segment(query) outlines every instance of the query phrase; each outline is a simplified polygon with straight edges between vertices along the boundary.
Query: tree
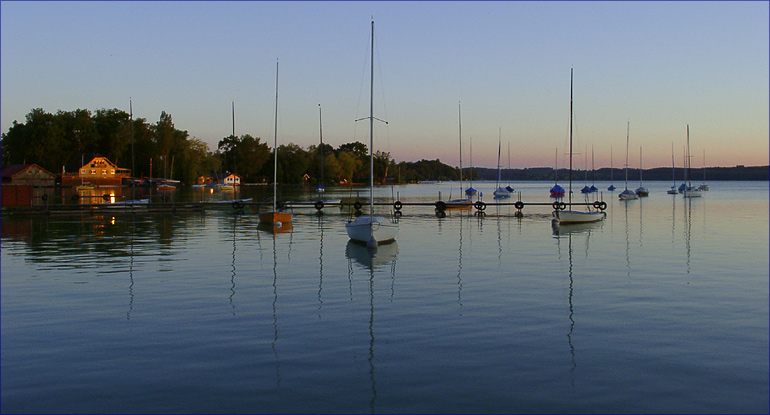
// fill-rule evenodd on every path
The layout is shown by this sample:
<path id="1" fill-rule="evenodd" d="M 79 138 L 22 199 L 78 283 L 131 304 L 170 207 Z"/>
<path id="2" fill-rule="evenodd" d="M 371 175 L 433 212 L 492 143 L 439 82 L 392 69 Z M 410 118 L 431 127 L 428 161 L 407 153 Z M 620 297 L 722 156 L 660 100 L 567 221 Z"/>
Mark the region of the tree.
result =
<path id="1" fill-rule="evenodd" d="M 340 167 L 340 175 L 343 181 L 348 184 L 352 184 L 354 175 L 356 174 L 361 167 L 362 163 L 360 159 L 356 157 L 354 153 L 347 151 L 343 151 L 338 153 L 337 159 Z"/>

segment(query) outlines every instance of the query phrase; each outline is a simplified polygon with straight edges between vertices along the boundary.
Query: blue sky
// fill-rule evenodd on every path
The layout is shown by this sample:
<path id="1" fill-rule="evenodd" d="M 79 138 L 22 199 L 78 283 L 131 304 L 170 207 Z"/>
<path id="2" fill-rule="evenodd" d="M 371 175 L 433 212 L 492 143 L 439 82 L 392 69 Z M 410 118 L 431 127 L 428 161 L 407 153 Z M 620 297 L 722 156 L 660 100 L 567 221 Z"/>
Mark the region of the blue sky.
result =
<path id="1" fill-rule="evenodd" d="M 278 142 L 308 146 L 319 141 L 318 103 L 322 105 L 324 142 L 335 146 L 357 140 L 368 143 L 368 123 L 353 121 L 369 114 L 369 57 L 371 18 L 375 21 L 375 116 L 389 122 L 375 125 L 375 150 L 388 151 L 397 160 L 437 159 L 455 166 L 459 164 L 458 102 L 462 111 L 463 165 L 469 166 L 471 139 L 474 166 L 496 167 L 499 131 L 502 139 L 502 166 L 508 165 L 508 144 L 512 168 L 553 166 L 557 146 L 560 166 L 565 166 L 569 124 L 569 68 L 574 68 L 574 146 L 576 166 L 581 167 L 593 147 L 596 168 L 613 165 L 621 168 L 625 159 L 626 123 L 630 121 L 630 167 L 639 167 L 639 147 L 643 148 L 643 168 L 670 166 L 672 142 L 677 165 L 681 164 L 689 122 L 693 167 L 708 166 L 768 165 L 770 55 L 768 2 L 408 2 L 42 2 L 4 1 L 0 4 L 1 120 L 3 133 L 35 107 L 54 113 L 59 110 L 119 108 L 127 111 L 131 97 L 134 115 L 154 124 L 163 110 L 172 115 L 175 126 L 215 148 L 218 141 L 232 132 L 231 104 L 235 102 L 236 134 L 253 134 L 272 145 L 274 137 L 276 59 L 279 63 Z"/>

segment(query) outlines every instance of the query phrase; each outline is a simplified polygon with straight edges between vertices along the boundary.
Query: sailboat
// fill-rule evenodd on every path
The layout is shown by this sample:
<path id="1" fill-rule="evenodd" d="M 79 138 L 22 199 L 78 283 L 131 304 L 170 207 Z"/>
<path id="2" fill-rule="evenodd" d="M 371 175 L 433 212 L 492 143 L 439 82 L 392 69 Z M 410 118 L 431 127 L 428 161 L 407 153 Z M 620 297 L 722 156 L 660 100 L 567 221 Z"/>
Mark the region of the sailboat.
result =
<path id="1" fill-rule="evenodd" d="M 296 201 L 288 202 L 287 205 L 293 209 L 316 209 L 316 211 L 321 212 L 326 205 L 338 205 L 341 203 L 341 199 L 337 198 L 329 199 L 323 199 L 322 196 L 325 191 L 323 185 L 324 181 L 323 164 L 324 166 L 323 150 L 322 127 L 322 122 L 321 105 L 318 103 L 319 111 L 319 131 L 320 143 L 318 149 L 320 164 L 320 182 L 316 188 L 316 200 Z"/>
<path id="2" fill-rule="evenodd" d="M 691 184 L 690 175 L 691 161 L 689 139 L 689 125 L 687 125 L 687 149 L 686 164 L 687 162 L 686 175 L 687 187 L 682 193 L 685 198 L 702 197 L 703 193 L 703 189 L 693 187 Z"/>
<path id="3" fill-rule="evenodd" d="M 465 194 L 472 197 L 472 196 L 477 194 L 477 190 L 472 187 L 473 170 L 472 153 L 472 137 L 470 137 L 470 141 L 469 145 L 470 149 L 470 177 L 469 182 L 470 180 L 470 185 L 468 189 L 465 190 Z"/>
<path id="4" fill-rule="evenodd" d="M 569 182 L 568 205 L 567 210 L 556 209 L 553 213 L 552 225 L 560 225 L 595 222 L 602 220 L 607 216 L 603 211 L 576 211 L 572 210 L 572 158 L 573 154 L 572 147 L 572 113 L 573 99 L 572 95 L 573 71 L 571 68 L 570 85 L 570 131 L 569 135 L 570 143 Z"/>
<path id="5" fill-rule="evenodd" d="M 272 211 L 259 213 L 259 220 L 261 224 L 271 225 L 275 228 L 280 229 L 286 224 L 290 224 L 292 219 L 292 214 L 278 211 L 277 206 L 277 127 L 278 117 L 277 113 L 278 109 L 278 61 L 276 64 L 276 84 L 275 117 L 274 146 L 273 150 L 274 166 L 274 179 L 273 188 Z"/>
<path id="6" fill-rule="evenodd" d="M 640 187 L 635 190 L 635 193 L 640 197 L 645 197 L 649 196 L 649 191 L 643 186 L 642 181 L 642 175 L 643 171 L 642 166 L 642 147 L 640 147 Z"/>
<path id="7" fill-rule="evenodd" d="M 591 172 L 592 178 L 592 185 L 589 189 L 590 193 L 594 193 L 598 192 L 598 188 L 595 185 L 595 178 L 594 157 L 594 149 L 592 144 L 592 168 Z"/>
<path id="8" fill-rule="evenodd" d="M 510 179 L 511 170 L 510 159 L 510 142 L 508 142 L 508 169 L 509 181 Z M 514 188 L 511 187 L 510 184 L 505 187 L 505 188 L 509 193 L 513 193 L 514 192 Z"/>
<path id="9" fill-rule="evenodd" d="M 611 185 L 606 189 L 609 191 L 613 191 L 617 188 L 614 185 L 614 181 L 613 174 L 614 170 L 612 152 L 612 146 L 611 149 L 611 167 L 610 171 L 611 175 Z"/>
<path id="10" fill-rule="evenodd" d="M 382 216 L 374 216 L 374 199 L 373 194 L 374 180 L 373 133 L 373 125 L 375 119 L 373 115 L 374 56 L 374 22 L 372 19 L 371 26 L 371 65 L 370 88 L 370 115 L 368 118 L 370 122 L 370 144 L 369 148 L 370 156 L 370 207 L 368 215 L 362 215 L 346 223 L 346 230 L 350 239 L 359 242 L 364 243 L 370 248 L 376 248 L 379 243 L 395 241 L 399 229 L 398 224 L 389 220 Z"/>
<path id="11" fill-rule="evenodd" d="M 669 190 L 666 192 L 669 194 L 678 194 L 679 192 L 677 189 L 676 185 L 675 170 L 674 151 L 673 142 L 672 145 L 672 176 L 673 184 Z"/>
<path id="12" fill-rule="evenodd" d="M 697 188 L 703 191 L 708 191 L 709 187 L 706 183 L 706 174 L 705 155 L 705 151 L 704 149 L 703 156 L 703 184 L 702 184 Z"/>
<path id="13" fill-rule="evenodd" d="M 586 194 L 590 193 L 591 191 L 590 187 L 587 184 L 588 175 L 587 162 L 587 145 L 586 148 L 584 158 L 585 178 L 584 184 L 585 183 L 584 187 L 581 189 L 581 193 Z"/>
<path id="14" fill-rule="evenodd" d="M 469 197 L 450 200 L 446 202 L 446 208 L 461 208 L 470 207 L 472 203 L 472 200 L 469 194 Z M 460 161 L 460 189 L 462 189 L 462 169 L 462 145 L 461 122 L 461 110 L 460 103 L 458 103 L 458 123 L 459 129 Z"/>
<path id="15" fill-rule="evenodd" d="M 496 189 L 493 193 L 495 199 L 501 199 L 510 197 L 510 192 L 504 188 L 500 186 L 501 171 L 500 167 L 501 145 L 501 127 L 499 130 L 498 161 L 497 164 L 498 177 L 497 175 Z"/>
<path id="16" fill-rule="evenodd" d="M 558 185 L 558 147 L 556 150 L 556 156 L 555 160 L 556 160 L 554 173 L 555 175 L 555 182 L 554 186 L 550 190 L 550 196 L 556 198 L 560 198 L 565 196 L 565 190 L 562 186 Z"/>
<path id="17" fill-rule="evenodd" d="M 633 200 L 638 199 L 638 195 L 634 192 L 628 189 L 628 154 L 629 140 L 630 124 L 630 120 L 627 125 L 627 147 L 626 151 L 625 174 L 625 190 L 618 195 L 620 200 Z"/>

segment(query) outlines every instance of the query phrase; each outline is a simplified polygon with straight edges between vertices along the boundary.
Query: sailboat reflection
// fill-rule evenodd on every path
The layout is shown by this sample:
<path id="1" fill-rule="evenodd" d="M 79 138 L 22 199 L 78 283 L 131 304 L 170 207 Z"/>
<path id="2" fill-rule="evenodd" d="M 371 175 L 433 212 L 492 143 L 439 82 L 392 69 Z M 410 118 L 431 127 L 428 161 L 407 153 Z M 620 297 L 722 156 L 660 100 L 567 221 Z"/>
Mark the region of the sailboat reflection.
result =
<path id="1" fill-rule="evenodd" d="M 258 230 L 269 232 L 273 234 L 291 233 L 293 229 L 292 222 L 281 223 L 280 225 L 276 223 L 272 223 L 260 222 L 257 227 Z"/>
<path id="2" fill-rule="evenodd" d="M 231 293 L 229 297 L 229 301 L 232 308 L 232 313 L 235 317 L 235 305 L 233 301 L 235 293 L 235 284 L 236 268 L 235 264 L 236 258 L 236 252 L 237 248 L 236 243 L 236 227 L 238 219 L 238 215 L 237 214 L 233 216 L 233 243 L 232 260 L 231 269 L 232 267 L 231 276 Z"/>
<path id="3" fill-rule="evenodd" d="M 388 265 L 390 265 L 393 278 L 395 274 L 395 267 L 398 251 L 398 246 L 396 241 L 386 244 L 381 244 L 375 249 L 370 248 L 365 245 L 349 240 L 346 249 L 346 256 L 349 261 L 348 271 L 352 273 L 352 262 L 356 262 L 366 268 L 369 272 L 369 286 L 370 316 L 368 325 L 370 338 L 369 339 L 369 355 L 368 360 L 370 368 L 369 374 L 372 392 L 372 397 L 370 401 L 370 409 L 372 414 L 374 414 L 377 395 L 374 361 L 374 273 L 375 269 Z"/>
<path id="4" fill-rule="evenodd" d="M 594 222 L 569 225 L 555 226 L 553 230 L 553 234 L 557 242 L 557 248 L 561 259 L 561 241 L 566 239 L 567 243 L 568 275 L 568 304 L 569 312 L 568 316 L 569 324 L 569 329 L 567 335 L 569 350 L 570 350 L 571 364 L 570 373 L 573 374 L 577 366 L 576 359 L 575 347 L 573 343 L 573 334 L 576 322 L 574 316 L 573 296 L 574 290 L 573 269 L 574 271 L 573 255 L 574 251 L 573 246 L 573 237 L 577 237 L 585 235 L 585 254 L 587 259 L 588 254 L 591 232 L 602 227 L 601 222 Z M 574 388 L 574 376 L 571 380 L 572 385 Z"/>
<path id="5" fill-rule="evenodd" d="M 319 278 L 318 301 L 319 302 L 318 309 L 318 318 L 321 319 L 321 314 L 320 314 L 323 303 L 322 297 L 323 275 L 323 252 L 324 244 L 323 246 L 324 219 L 324 215 L 320 214 L 318 216 L 319 239 L 320 243 L 319 252 L 319 259 L 320 267 Z"/>
<path id="6" fill-rule="evenodd" d="M 276 237 L 274 233 L 272 238 L 273 242 L 273 291 L 274 297 L 272 305 L 274 336 L 273 342 L 270 344 L 275 357 L 276 369 L 276 384 L 280 386 L 280 361 L 277 349 L 277 343 L 279 338 L 277 317 L 277 302 L 278 298 L 277 289 L 277 258 Z"/>

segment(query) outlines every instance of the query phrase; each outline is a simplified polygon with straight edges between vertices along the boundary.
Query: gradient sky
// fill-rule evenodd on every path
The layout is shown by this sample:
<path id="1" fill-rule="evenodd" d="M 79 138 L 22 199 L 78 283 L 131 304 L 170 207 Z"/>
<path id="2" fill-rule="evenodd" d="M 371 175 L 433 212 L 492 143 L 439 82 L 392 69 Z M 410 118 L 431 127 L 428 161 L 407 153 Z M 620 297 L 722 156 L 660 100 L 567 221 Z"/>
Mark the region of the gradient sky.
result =
<path id="1" fill-rule="evenodd" d="M 375 150 L 388 151 L 397 162 L 436 158 L 455 167 L 459 164 L 458 102 L 462 111 L 463 166 L 470 165 L 470 140 L 474 166 L 496 167 L 498 135 L 501 131 L 503 168 L 507 166 L 509 142 L 511 168 L 553 167 L 558 147 L 560 168 L 565 166 L 569 127 L 570 67 L 574 69 L 574 162 L 580 168 L 593 147 L 596 168 L 610 166 L 623 167 L 626 147 L 626 124 L 630 122 L 630 167 L 639 167 L 639 147 L 643 149 L 643 168 L 670 166 L 672 142 L 678 167 L 682 163 L 688 122 L 694 167 L 707 166 L 768 165 L 769 145 L 769 2 L 435 2 L 44 2 L 4 1 L 0 4 L 1 120 L 3 133 L 36 107 L 52 113 L 62 110 L 116 108 L 128 111 L 131 98 L 134 117 L 157 123 L 162 110 L 172 115 L 175 127 L 207 142 L 213 151 L 220 139 L 232 133 L 232 102 L 235 106 L 236 135 L 251 134 L 273 145 L 276 61 L 280 61 L 279 78 L 278 142 L 308 146 L 319 142 L 319 104 L 321 104 L 324 142 L 335 147 L 356 140 L 369 143 L 368 122 L 354 122 L 369 115 L 369 58 L 371 18 L 375 21 L 375 116 L 390 123 L 375 125 Z"/>

